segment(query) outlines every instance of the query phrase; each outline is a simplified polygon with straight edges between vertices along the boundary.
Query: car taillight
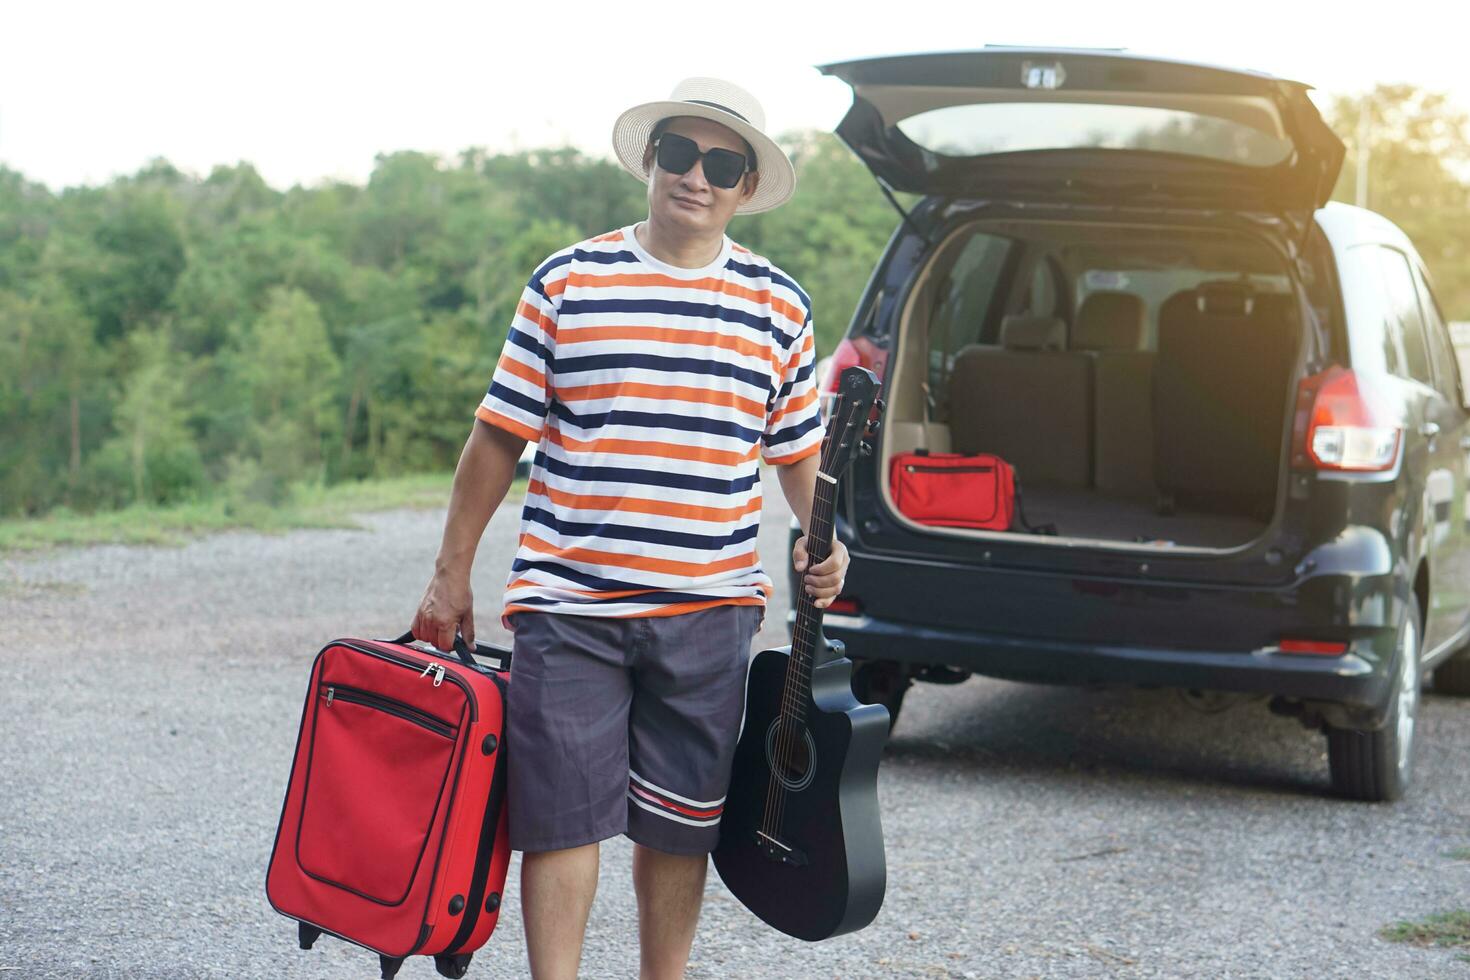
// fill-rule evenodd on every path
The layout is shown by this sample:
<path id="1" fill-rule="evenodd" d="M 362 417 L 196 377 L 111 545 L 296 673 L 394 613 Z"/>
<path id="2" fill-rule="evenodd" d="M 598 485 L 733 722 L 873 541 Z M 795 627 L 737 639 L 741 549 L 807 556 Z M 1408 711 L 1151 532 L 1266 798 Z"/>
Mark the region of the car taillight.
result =
<path id="1" fill-rule="evenodd" d="M 861 611 L 861 604 L 858 599 L 843 597 L 837 597 L 823 611 L 827 613 L 856 614 Z"/>
<path id="2" fill-rule="evenodd" d="M 849 367 L 857 365 L 863 366 L 861 354 L 855 344 L 849 339 L 844 338 L 837 346 L 832 355 L 829 365 L 820 385 L 820 395 L 830 396 L 836 393 L 842 371 Z"/>
<path id="3" fill-rule="evenodd" d="M 841 340 L 830 357 L 819 385 L 818 395 L 824 418 L 836 395 L 842 373 L 847 367 L 858 366 L 871 370 L 881 382 L 886 361 L 886 351 L 864 336 L 855 340 L 848 338 Z"/>
<path id="4" fill-rule="evenodd" d="M 1396 425 L 1381 396 L 1377 396 L 1361 376 L 1338 365 L 1303 380 L 1299 384 L 1293 424 L 1293 467 L 1335 471 L 1372 472 L 1390 469 L 1397 461 L 1403 428 Z"/>

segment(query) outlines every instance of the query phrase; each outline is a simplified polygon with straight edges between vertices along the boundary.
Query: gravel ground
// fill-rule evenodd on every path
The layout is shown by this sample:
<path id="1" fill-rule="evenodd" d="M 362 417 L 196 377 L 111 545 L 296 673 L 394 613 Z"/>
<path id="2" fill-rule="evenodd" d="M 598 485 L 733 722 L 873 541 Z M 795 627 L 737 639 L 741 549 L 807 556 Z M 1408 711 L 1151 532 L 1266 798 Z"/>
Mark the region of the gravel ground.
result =
<path id="1" fill-rule="evenodd" d="M 887 904 L 864 932 L 811 946 L 769 931 L 727 894 L 713 873 L 689 977 L 1470 977 L 1470 965 L 1448 951 L 1389 944 L 1375 934 L 1392 921 L 1470 906 L 1470 862 L 1448 854 L 1470 845 L 1470 703 L 1425 696 L 1416 788 L 1404 803 L 1372 807 L 1329 797 L 1323 740 L 1251 701 L 1205 716 L 1171 693 L 1033 687 L 977 678 L 954 686 L 913 690 L 879 774 L 889 873 Z M 220 534 L 177 549 L 97 547 L 0 562 L 0 732 L 5 776 L 0 796 L 0 977 L 376 977 L 372 955 L 326 938 L 311 953 L 296 950 L 292 923 L 271 911 L 262 889 L 310 661 L 330 637 L 396 635 L 411 619 L 437 548 L 443 512 L 392 512 L 363 517 L 363 530 Z M 586 977 L 635 977 L 637 961 L 628 841 L 608 841 L 583 962 Z M 499 596 L 515 538 L 515 506 L 492 519 L 475 577 L 482 640 L 509 642 L 498 623 Z M 526 976 L 514 864 L 499 932 L 475 960 L 471 977 Z M 788 511 L 769 473 L 761 553 L 783 592 Z M 784 593 L 768 612 L 761 646 L 784 643 Z M 437 976 L 426 957 L 405 965 L 402 978 Z"/>

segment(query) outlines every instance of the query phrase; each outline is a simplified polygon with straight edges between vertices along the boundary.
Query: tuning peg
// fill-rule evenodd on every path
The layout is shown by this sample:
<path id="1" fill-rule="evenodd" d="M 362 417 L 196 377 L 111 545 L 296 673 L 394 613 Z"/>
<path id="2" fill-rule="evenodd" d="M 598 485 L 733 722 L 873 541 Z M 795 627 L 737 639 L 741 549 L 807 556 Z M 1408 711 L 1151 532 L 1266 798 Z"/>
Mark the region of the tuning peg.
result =
<path id="1" fill-rule="evenodd" d="M 883 399 L 879 398 L 876 398 L 874 403 L 878 413 L 880 414 L 884 411 L 885 403 Z"/>
<path id="2" fill-rule="evenodd" d="M 859 451 L 862 456 L 867 457 L 872 455 L 873 451 L 873 446 L 868 441 L 864 440 L 859 442 Z"/>

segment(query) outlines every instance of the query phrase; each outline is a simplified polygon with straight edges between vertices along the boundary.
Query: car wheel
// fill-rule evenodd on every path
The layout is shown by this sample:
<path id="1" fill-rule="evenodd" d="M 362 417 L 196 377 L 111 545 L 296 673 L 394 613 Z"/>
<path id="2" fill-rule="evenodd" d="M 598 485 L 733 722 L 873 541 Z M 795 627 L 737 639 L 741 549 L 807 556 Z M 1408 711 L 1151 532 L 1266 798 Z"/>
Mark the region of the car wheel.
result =
<path id="1" fill-rule="evenodd" d="M 900 712 L 907 689 L 911 686 L 912 680 L 896 663 L 881 661 L 862 661 L 853 666 L 852 685 L 854 696 L 860 701 L 870 704 L 881 704 L 889 710 L 889 730 L 892 731 Z"/>
<path id="2" fill-rule="evenodd" d="M 1387 723 L 1378 731 L 1360 731 L 1328 727 L 1327 731 L 1329 762 L 1333 787 L 1343 796 L 1364 801 L 1389 801 L 1401 798 L 1409 786 L 1412 769 L 1412 756 L 1420 687 L 1420 616 L 1417 600 L 1411 595 L 1399 634 Z"/>
<path id="3" fill-rule="evenodd" d="M 1470 649 L 1460 651 L 1434 669 L 1432 686 L 1435 693 L 1456 696 L 1470 696 Z"/>

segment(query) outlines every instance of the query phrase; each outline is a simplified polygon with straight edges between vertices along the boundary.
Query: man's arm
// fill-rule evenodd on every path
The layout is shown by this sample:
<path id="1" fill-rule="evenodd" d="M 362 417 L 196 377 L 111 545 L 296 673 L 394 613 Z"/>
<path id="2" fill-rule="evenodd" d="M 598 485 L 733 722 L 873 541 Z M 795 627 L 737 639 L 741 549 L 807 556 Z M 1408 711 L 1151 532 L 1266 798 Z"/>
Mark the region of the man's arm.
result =
<path id="1" fill-rule="evenodd" d="M 784 494 L 803 531 L 793 550 L 793 568 L 802 573 L 808 557 L 805 544 L 820 466 L 820 455 L 819 451 L 793 463 L 776 466 L 777 474 Z M 804 580 L 807 591 L 813 595 L 815 605 L 824 609 L 839 594 L 849 561 L 845 545 L 835 537 L 834 527 L 830 553 L 827 558 L 805 573 Z"/>
<path id="2" fill-rule="evenodd" d="M 454 478 L 440 550 L 435 563 L 435 570 L 411 627 L 414 636 L 444 650 L 451 650 L 457 628 L 468 644 L 474 645 L 473 602 L 469 577 L 477 548 L 487 523 L 504 498 L 514 478 L 516 467 L 527 439 L 477 418 L 461 455 Z"/>

